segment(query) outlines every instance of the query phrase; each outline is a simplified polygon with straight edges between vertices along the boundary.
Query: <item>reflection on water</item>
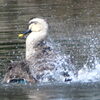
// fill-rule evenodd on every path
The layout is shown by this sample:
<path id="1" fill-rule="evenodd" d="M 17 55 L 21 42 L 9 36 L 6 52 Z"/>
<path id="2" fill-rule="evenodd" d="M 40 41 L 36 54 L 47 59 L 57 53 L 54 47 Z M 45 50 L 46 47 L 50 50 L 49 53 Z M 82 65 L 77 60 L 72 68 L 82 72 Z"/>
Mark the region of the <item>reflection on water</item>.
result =
<path id="1" fill-rule="evenodd" d="M 0 74 L 1 78 L 2 78 L 9 62 L 13 60 L 19 60 L 23 58 L 24 58 L 25 48 L 25 40 L 23 39 L 18 39 L 17 35 L 20 31 L 21 32 L 27 28 L 27 24 L 26 24 L 30 18 L 35 17 L 42 17 L 46 19 L 48 21 L 49 25 L 49 34 L 50 32 L 49 38 L 51 38 L 55 42 L 55 46 L 59 44 L 60 46 L 60 50 L 67 55 L 69 54 L 71 56 L 71 60 L 75 67 L 76 67 L 77 71 L 81 69 L 81 68 L 85 66 L 91 69 L 92 67 L 94 70 L 95 64 L 95 58 L 98 62 L 100 58 L 100 50 L 99 52 L 100 47 L 99 45 L 100 41 L 99 37 L 100 27 L 99 20 L 100 22 L 100 1 L 98 0 L 0 0 Z M 63 88 L 60 91 L 60 87 L 58 87 L 54 90 L 51 90 L 48 86 L 48 89 L 46 86 L 46 88 L 40 91 L 40 92 L 33 89 L 34 90 L 28 90 L 28 93 L 24 88 L 24 92 L 19 89 L 9 91 L 8 89 L 1 89 L 0 93 L 0 98 L 4 99 L 11 100 L 11 98 L 17 98 L 12 100 L 20 100 L 28 99 L 28 98 L 33 100 L 33 98 L 37 100 L 47 100 L 49 97 L 49 100 L 83 100 L 84 98 L 89 100 L 93 98 L 98 99 L 99 98 L 98 94 L 100 88 L 91 90 L 89 86 L 89 89 L 84 89 L 79 87 L 77 91 L 77 89 L 73 87 Z M 37 95 L 38 93 L 38 97 L 37 99 Z"/>
<path id="2" fill-rule="evenodd" d="M 1 87 L 0 90 L 0 98 L 3 100 L 99 100 L 100 98 L 100 84 L 98 83 L 92 83 L 94 84 L 88 83 L 83 84 L 81 83 L 74 83 L 70 84 L 50 84 L 42 85 L 26 86 L 12 86 L 8 85 L 10 86 Z"/>

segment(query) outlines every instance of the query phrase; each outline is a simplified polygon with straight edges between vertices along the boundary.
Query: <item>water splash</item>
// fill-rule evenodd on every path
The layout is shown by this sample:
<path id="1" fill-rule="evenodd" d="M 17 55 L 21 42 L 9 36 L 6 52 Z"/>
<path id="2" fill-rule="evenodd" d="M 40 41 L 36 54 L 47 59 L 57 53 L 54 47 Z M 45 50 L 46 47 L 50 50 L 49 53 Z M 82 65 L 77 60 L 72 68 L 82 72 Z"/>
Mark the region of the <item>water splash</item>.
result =
<path id="1" fill-rule="evenodd" d="M 77 72 L 77 76 L 76 74 L 76 70 L 77 71 L 74 65 L 72 64 L 70 55 L 68 55 L 62 54 L 61 50 L 59 48 L 61 48 L 59 44 L 58 48 L 59 47 L 58 49 L 56 46 L 56 58 L 52 59 L 52 60 L 50 59 L 51 62 L 50 63 L 54 64 L 55 67 L 54 70 L 50 71 L 52 70 L 45 70 L 41 75 L 39 78 L 39 81 L 42 82 L 49 82 L 53 81 L 64 82 L 72 81 L 70 82 L 91 82 L 100 81 L 100 74 L 99 76 L 100 70 L 100 65 L 99 61 L 96 56 L 96 54 L 94 48 L 95 48 L 93 43 L 88 44 L 90 45 L 90 53 L 88 54 L 87 61 L 84 65 L 82 69 L 81 69 Z M 51 44 L 47 44 L 55 50 L 55 44 L 54 46 L 52 42 Z M 92 41 L 94 41 L 93 39 Z M 33 71 L 32 73 L 34 73 Z"/>
<path id="2" fill-rule="evenodd" d="M 100 81 L 100 62 L 99 61 L 97 49 L 99 45 L 99 39 L 97 34 L 96 36 L 96 32 L 94 32 L 91 28 L 92 32 L 89 33 L 91 34 L 89 38 L 90 38 L 89 41 L 86 46 L 89 48 L 87 50 L 89 51 L 87 55 L 87 60 L 83 67 L 83 68 L 78 71 L 78 76 L 77 81 L 86 82 L 91 82 Z"/>
<path id="3" fill-rule="evenodd" d="M 56 63 L 55 61 L 53 62 L 55 65 L 54 71 L 53 69 L 52 71 L 48 70 L 44 71 L 44 76 L 43 74 L 42 79 L 41 77 L 39 81 L 42 82 L 44 82 L 56 81 L 61 82 L 67 82 L 72 80 L 73 78 L 74 80 L 74 76 L 73 69 L 74 67 L 69 60 L 71 58 L 68 56 L 61 56 L 61 55 L 56 59 Z M 67 61 L 69 62 L 66 62 Z"/>
<path id="4" fill-rule="evenodd" d="M 78 81 L 85 82 L 93 82 L 100 81 L 100 64 L 97 58 L 95 56 L 95 60 L 94 63 L 95 67 L 93 68 L 88 68 L 87 64 L 85 64 L 83 68 L 80 70 L 79 69 L 78 76 Z"/>
<path id="5" fill-rule="evenodd" d="M 62 50 L 58 49 L 60 48 L 60 45 L 55 47 L 54 43 L 48 42 L 46 45 L 52 48 L 51 51 L 52 49 L 52 53 L 48 56 L 49 55 L 45 56 L 46 55 L 42 56 L 42 60 L 41 58 L 34 61 L 34 64 L 31 65 L 31 72 L 34 77 L 40 82 L 51 82 L 55 81 L 60 82 L 71 81 L 74 75 L 75 68 L 73 64 L 71 63 L 71 59 L 70 55 L 66 55 L 60 51 Z M 43 70 L 41 71 L 41 68 L 45 70 Z M 38 67 L 39 69 L 40 71 L 38 71 Z"/>

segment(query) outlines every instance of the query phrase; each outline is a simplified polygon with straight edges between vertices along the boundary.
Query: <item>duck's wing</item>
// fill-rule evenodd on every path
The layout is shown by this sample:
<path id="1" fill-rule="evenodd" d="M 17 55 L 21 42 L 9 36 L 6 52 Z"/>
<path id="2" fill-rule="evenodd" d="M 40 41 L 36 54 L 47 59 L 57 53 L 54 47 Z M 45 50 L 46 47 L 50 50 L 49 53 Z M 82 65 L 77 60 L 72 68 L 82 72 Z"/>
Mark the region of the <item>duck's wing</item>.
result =
<path id="1" fill-rule="evenodd" d="M 23 61 L 19 62 L 14 62 L 10 64 L 8 68 L 6 73 L 2 82 L 5 83 L 27 83 L 32 82 L 32 83 L 36 82 L 35 77 L 34 79 L 32 75 L 31 75 L 28 63 L 24 62 L 26 61 Z"/>

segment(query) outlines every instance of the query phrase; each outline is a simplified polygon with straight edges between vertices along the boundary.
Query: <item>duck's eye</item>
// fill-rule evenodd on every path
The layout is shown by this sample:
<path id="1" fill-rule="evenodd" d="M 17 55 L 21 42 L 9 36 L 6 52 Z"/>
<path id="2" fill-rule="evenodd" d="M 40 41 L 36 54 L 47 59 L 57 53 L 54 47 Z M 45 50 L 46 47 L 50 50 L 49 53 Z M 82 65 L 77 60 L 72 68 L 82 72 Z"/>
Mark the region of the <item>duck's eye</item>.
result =
<path id="1" fill-rule="evenodd" d="M 37 24 L 39 22 L 34 22 L 32 23 Z"/>

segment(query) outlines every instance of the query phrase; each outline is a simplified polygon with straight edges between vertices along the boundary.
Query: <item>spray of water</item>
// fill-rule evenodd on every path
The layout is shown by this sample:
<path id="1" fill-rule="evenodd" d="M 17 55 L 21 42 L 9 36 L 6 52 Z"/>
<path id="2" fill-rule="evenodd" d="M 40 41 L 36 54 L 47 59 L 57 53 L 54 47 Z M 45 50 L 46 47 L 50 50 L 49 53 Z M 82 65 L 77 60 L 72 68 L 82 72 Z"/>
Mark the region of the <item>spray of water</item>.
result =
<path id="1" fill-rule="evenodd" d="M 56 53 L 56 57 L 52 58 L 52 61 L 50 58 L 49 61 L 50 61 L 49 64 L 53 64 L 55 66 L 54 70 L 50 71 L 52 70 L 45 70 L 41 76 L 42 77 L 38 80 L 41 82 L 48 82 L 52 81 L 65 82 L 71 81 L 72 82 L 91 82 L 100 81 L 100 65 L 99 60 L 96 56 L 94 44 L 93 45 L 94 40 L 90 40 L 93 42 L 91 43 L 89 43 L 90 49 L 90 53 L 88 54 L 87 61 L 83 66 L 82 69 L 81 69 L 77 72 L 77 76 L 75 75 L 76 71 L 75 66 L 71 63 L 71 59 L 70 55 L 61 54 L 63 53 L 61 52 L 60 52 L 59 48 L 61 48 L 59 44 L 58 48 L 59 47 L 58 49 L 56 46 L 57 50 L 55 50 L 53 43 L 49 44 L 48 45 L 53 48 L 54 48 L 54 49 Z"/>
<path id="2" fill-rule="evenodd" d="M 86 46 L 88 47 L 89 53 L 87 55 L 87 60 L 81 69 L 77 72 L 77 76 L 75 75 L 76 71 L 75 73 L 76 70 L 75 67 L 71 62 L 71 60 L 70 55 L 66 55 L 64 54 L 62 55 L 59 51 L 59 55 L 57 57 L 56 62 L 57 63 L 53 62 L 55 65 L 56 67 L 57 65 L 56 69 L 50 72 L 44 72 L 47 74 L 43 77 L 45 77 L 44 80 L 45 81 L 49 80 L 48 79 L 47 77 L 48 77 L 52 76 L 54 80 L 55 78 L 56 80 L 62 82 L 60 81 L 65 82 L 66 78 L 64 74 L 61 73 L 68 73 L 69 76 L 67 76 L 67 79 L 71 79 L 72 82 L 93 82 L 100 81 L 100 65 L 99 58 L 97 56 L 96 48 L 99 43 L 98 38 L 97 39 L 94 35 L 96 34 L 93 34 L 92 38 L 91 36 L 90 39 L 89 44 L 88 42 Z"/>
<path id="3" fill-rule="evenodd" d="M 88 48 L 89 51 L 87 59 L 87 61 L 84 65 L 82 69 L 79 70 L 78 75 L 77 81 L 86 82 L 91 82 L 100 81 L 100 64 L 98 56 L 97 58 L 98 53 L 97 52 L 97 48 L 99 44 L 99 40 L 98 37 L 97 37 L 95 32 L 93 31 L 91 34 L 90 40 L 88 44 L 87 42 L 87 46 L 89 46 L 89 50 Z"/>
<path id="4" fill-rule="evenodd" d="M 100 81 L 100 64 L 97 58 L 95 56 L 95 62 L 94 60 L 95 68 L 91 69 L 90 70 L 85 63 L 84 67 L 78 72 L 78 81 L 85 82 L 91 82 Z"/>

